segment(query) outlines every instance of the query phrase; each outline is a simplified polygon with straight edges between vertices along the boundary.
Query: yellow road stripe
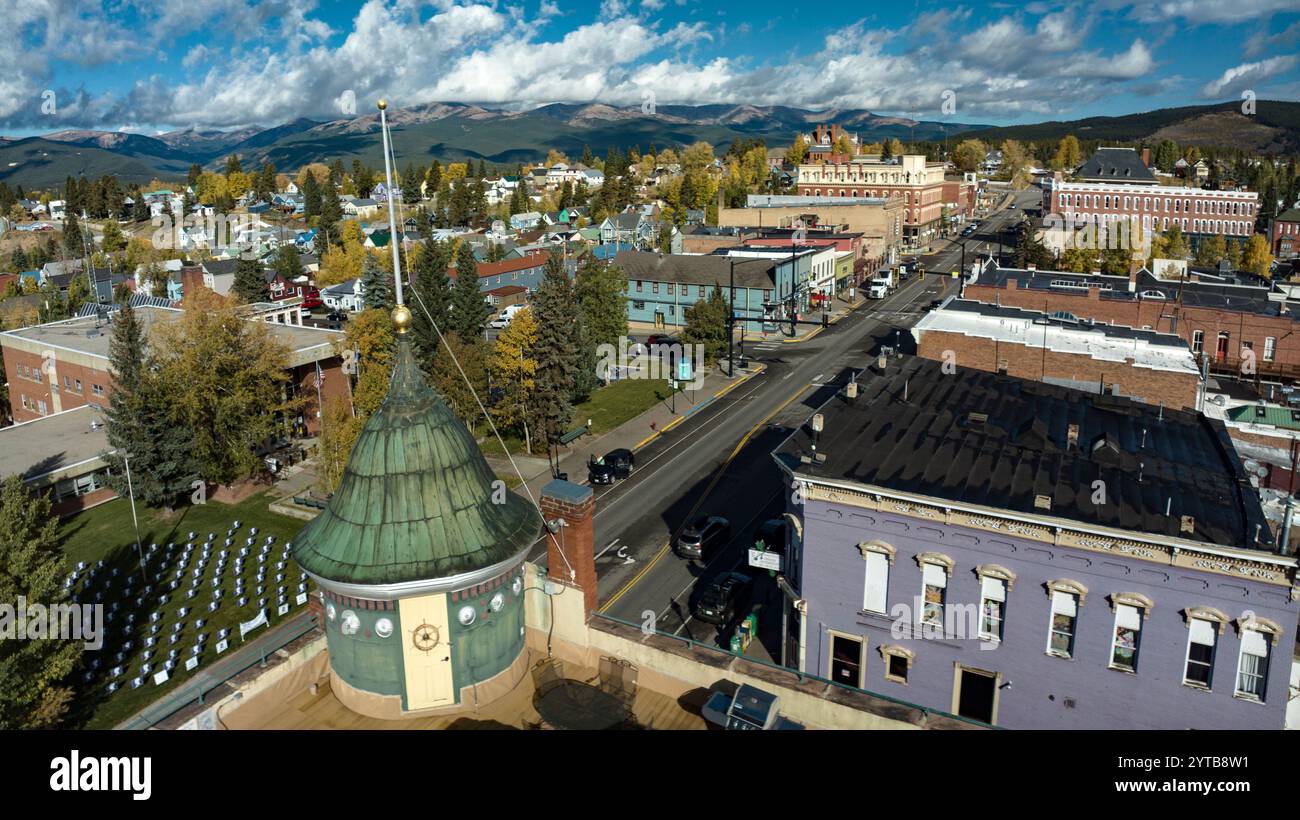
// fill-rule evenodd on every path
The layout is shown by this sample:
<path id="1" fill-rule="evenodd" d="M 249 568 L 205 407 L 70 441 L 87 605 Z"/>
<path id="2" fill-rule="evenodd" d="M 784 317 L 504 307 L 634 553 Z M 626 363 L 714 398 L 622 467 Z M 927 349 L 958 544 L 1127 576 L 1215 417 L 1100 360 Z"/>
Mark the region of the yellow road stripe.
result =
<path id="1" fill-rule="evenodd" d="M 753 435 L 770 421 L 773 417 L 784 409 L 813 385 L 808 383 L 798 389 L 780 405 L 749 430 L 730 453 L 725 461 L 715 473 L 706 489 L 683 520 L 687 521 L 691 520 L 725 473 L 730 464 Z M 605 612 L 652 569 L 670 549 L 672 541 L 671 535 L 654 557 L 603 605 L 597 611 Z"/>

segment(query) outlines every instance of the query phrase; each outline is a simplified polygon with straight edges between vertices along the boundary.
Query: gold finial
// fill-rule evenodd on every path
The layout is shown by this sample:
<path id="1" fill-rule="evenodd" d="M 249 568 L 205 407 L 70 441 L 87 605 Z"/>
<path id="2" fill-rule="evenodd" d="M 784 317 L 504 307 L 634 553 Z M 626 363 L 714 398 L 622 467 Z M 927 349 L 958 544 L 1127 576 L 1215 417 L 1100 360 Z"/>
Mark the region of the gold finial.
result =
<path id="1" fill-rule="evenodd" d="M 384 98 L 380 98 L 377 105 L 380 110 L 385 110 L 389 102 Z"/>
<path id="2" fill-rule="evenodd" d="M 409 309 L 404 305 L 397 305 L 391 313 L 392 320 L 396 329 L 399 334 L 403 334 L 407 332 L 412 322 L 412 315 Z"/>

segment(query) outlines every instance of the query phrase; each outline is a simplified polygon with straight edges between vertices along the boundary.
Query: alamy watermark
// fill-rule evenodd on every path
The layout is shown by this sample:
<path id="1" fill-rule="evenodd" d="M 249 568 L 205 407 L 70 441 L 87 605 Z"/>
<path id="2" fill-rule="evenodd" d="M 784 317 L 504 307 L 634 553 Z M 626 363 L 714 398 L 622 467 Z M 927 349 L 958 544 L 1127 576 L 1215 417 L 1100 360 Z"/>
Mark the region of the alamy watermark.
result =
<path id="1" fill-rule="evenodd" d="M 192 214 L 175 221 L 170 214 L 163 212 L 151 218 L 151 225 L 155 229 L 150 238 L 155 248 L 184 251 L 199 248 L 215 251 L 238 249 L 240 259 L 253 260 L 261 257 L 260 247 L 266 225 L 254 214 Z"/>
<path id="2" fill-rule="evenodd" d="M 678 381 L 682 389 L 698 390 L 703 385 L 705 369 L 704 347 L 697 345 L 677 342 L 648 345 L 621 336 L 618 345 L 602 344 L 597 347 L 597 377 L 605 381 L 627 379 L 657 379 Z"/>
<path id="3" fill-rule="evenodd" d="M 85 650 L 99 650 L 103 647 L 104 628 L 104 613 L 102 604 L 83 604 L 57 603 L 53 604 L 29 603 L 24 596 L 18 596 L 16 604 L 0 603 L 0 641 L 11 640 L 68 640 L 83 641 Z"/>

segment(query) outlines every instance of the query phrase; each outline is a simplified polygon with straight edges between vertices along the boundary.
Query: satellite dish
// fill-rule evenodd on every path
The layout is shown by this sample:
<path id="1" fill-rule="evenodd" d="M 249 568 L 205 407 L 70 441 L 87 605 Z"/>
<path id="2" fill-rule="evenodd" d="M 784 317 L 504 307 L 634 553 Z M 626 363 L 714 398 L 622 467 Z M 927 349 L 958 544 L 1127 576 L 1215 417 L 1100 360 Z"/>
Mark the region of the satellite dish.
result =
<path id="1" fill-rule="evenodd" d="M 1244 468 L 1247 472 L 1260 478 L 1265 478 L 1268 474 L 1268 468 L 1260 463 L 1252 459 L 1248 459 L 1243 464 Z"/>

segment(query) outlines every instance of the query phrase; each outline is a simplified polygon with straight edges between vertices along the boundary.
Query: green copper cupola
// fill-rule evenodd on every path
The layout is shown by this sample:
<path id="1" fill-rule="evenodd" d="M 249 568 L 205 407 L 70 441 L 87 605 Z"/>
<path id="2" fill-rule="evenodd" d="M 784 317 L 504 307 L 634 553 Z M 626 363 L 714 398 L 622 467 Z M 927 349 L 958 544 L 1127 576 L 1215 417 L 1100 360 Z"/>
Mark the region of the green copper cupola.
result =
<path id="1" fill-rule="evenodd" d="M 403 303 L 399 241 L 392 243 L 397 305 L 392 315 L 397 334 L 395 359 L 387 394 L 358 437 L 338 487 L 325 510 L 301 530 L 293 542 L 293 557 L 320 587 L 333 693 L 352 710 L 377 717 L 395 718 L 461 709 L 467 695 L 479 704 L 514 687 L 526 671 L 523 560 L 543 529 L 540 511 L 497 481 L 468 429 L 427 382 L 415 362 L 409 335 L 412 314 Z M 388 190 L 393 186 L 385 100 L 379 103 Z M 389 197 L 389 229 L 399 238 L 393 195 Z"/>

